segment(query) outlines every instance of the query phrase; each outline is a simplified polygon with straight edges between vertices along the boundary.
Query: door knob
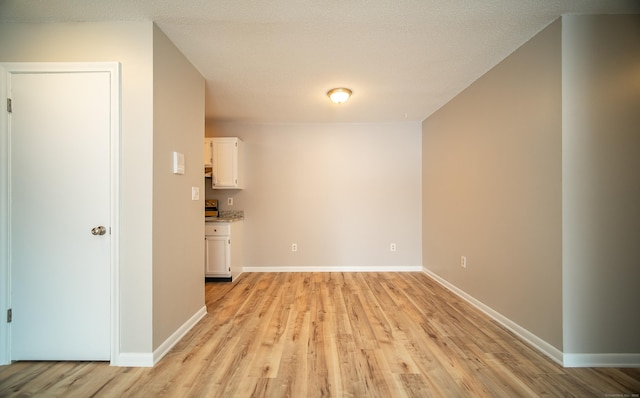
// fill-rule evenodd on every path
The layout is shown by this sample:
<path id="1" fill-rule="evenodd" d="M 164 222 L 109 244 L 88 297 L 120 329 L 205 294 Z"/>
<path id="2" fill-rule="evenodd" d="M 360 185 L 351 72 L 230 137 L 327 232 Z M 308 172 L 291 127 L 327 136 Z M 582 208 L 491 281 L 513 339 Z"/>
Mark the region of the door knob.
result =
<path id="1" fill-rule="evenodd" d="M 104 235 L 106 232 L 106 228 L 103 226 L 98 226 L 91 229 L 91 233 L 94 235 Z"/>

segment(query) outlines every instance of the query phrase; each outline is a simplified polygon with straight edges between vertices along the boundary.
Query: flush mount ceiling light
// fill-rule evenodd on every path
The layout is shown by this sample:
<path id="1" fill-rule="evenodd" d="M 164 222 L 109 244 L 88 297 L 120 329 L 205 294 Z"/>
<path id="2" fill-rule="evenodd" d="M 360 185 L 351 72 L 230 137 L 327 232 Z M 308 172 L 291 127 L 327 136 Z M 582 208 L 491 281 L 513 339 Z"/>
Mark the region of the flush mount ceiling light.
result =
<path id="1" fill-rule="evenodd" d="M 347 101 L 353 92 L 350 89 L 346 88 L 335 88 L 328 91 L 327 94 L 331 101 L 337 104 L 341 104 Z"/>

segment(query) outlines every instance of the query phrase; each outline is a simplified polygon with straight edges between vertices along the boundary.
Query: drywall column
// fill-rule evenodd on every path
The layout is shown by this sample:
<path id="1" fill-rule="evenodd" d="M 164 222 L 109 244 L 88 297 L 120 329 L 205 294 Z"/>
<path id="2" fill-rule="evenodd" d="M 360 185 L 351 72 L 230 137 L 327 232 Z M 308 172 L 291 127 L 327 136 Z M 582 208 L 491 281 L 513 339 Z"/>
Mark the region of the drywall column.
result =
<path id="1" fill-rule="evenodd" d="M 164 343 L 175 342 L 171 336 L 180 328 L 193 326 L 188 322 L 197 312 L 206 313 L 204 298 L 204 227 L 203 219 L 204 191 L 202 148 L 204 133 L 204 79 L 160 29 L 153 25 L 153 95 L 154 101 L 153 170 L 153 346 L 154 352 Z M 185 174 L 173 174 L 172 169 L 172 155 L 174 151 L 183 153 L 185 161 Z M 200 189 L 200 199 L 192 200 L 192 186 Z"/>
<path id="2" fill-rule="evenodd" d="M 640 16 L 563 16 L 562 42 L 563 46 L 563 129 L 562 140 L 563 172 L 563 330 L 565 365 L 576 366 L 612 365 L 638 362 L 640 355 L 640 312 L 637 307 L 640 301 Z"/>

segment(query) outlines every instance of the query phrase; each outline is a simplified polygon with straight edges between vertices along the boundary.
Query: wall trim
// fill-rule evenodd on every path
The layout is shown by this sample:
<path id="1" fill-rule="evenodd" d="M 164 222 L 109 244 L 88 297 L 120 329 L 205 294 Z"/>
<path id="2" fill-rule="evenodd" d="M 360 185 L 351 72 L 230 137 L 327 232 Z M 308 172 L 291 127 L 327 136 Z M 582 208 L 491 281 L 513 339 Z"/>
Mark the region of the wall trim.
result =
<path id="1" fill-rule="evenodd" d="M 243 272 L 326 272 L 422 272 L 423 268 L 422 266 L 317 266 L 313 267 L 305 266 L 255 266 L 251 267 L 243 267 Z"/>
<path id="2" fill-rule="evenodd" d="M 152 367 L 154 363 L 153 362 L 153 353 L 119 353 L 117 360 L 111 362 L 111 366 L 126 367 Z"/>
<path id="3" fill-rule="evenodd" d="M 11 299 L 10 291 L 11 286 L 10 282 L 9 265 L 10 261 L 9 254 L 9 225 L 8 221 L 9 213 L 9 195 L 8 191 L 9 187 L 9 172 L 8 167 L 9 163 L 8 112 L 2 111 L 0 115 L 0 224 L 0 314 L 4 315 L 10 307 Z M 11 353 L 10 327 L 8 323 L 4 321 L 0 323 L 0 366 L 11 364 L 10 351 Z M 5 99 L 8 93 L 7 86 L 8 72 L 4 63 L 0 63 L 0 93 Z"/>
<path id="4" fill-rule="evenodd" d="M 640 353 L 631 354 L 623 353 L 582 354 L 570 353 L 564 353 L 564 367 L 601 367 L 624 368 L 640 368 Z"/>
<path id="5" fill-rule="evenodd" d="M 469 303 L 512 332 L 517 336 L 536 349 L 547 356 L 559 365 L 563 365 L 563 353 L 553 346 L 529 331 L 498 312 L 489 307 L 462 290 L 453 285 L 428 269 L 423 268 L 423 272 L 428 276 L 455 294 Z"/>
<path id="6" fill-rule="evenodd" d="M 120 353 L 116 362 L 112 362 L 112 366 L 127 367 L 154 367 L 184 336 L 188 332 L 207 314 L 206 306 L 203 306 L 170 336 L 152 353 Z"/>
<path id="7" fill-rule="evenodd" d="M 153 353 L 153 362 L 152 366 L 158 363 L 188 332 L 207 314 L 207 310 L 206 306 L 203 306 L 159 346 Z"/>

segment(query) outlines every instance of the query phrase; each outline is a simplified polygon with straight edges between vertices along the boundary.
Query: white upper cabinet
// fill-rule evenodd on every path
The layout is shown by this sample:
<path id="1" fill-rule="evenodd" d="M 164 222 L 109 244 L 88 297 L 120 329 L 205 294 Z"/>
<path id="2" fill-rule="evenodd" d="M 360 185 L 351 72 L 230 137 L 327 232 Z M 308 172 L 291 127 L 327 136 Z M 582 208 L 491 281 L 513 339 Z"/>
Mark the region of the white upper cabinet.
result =
<path id="1" fill-rule="evenodd" d="M 242 140 L 236 137 L 219 137 L 211 138 L 212 142 L 211 148 L 212 156 L 212 189 L 239 189 L 243 188 L 242 173 Z"/>
<path id="2" fill-rule="evenodd" d="M 212 143 L 213 139 L 211 138 L 206 137 L 205 139 L 204 137 L 204 167 L 208 168 L 212 167 L 213 151 L 212 147 Z"/>

